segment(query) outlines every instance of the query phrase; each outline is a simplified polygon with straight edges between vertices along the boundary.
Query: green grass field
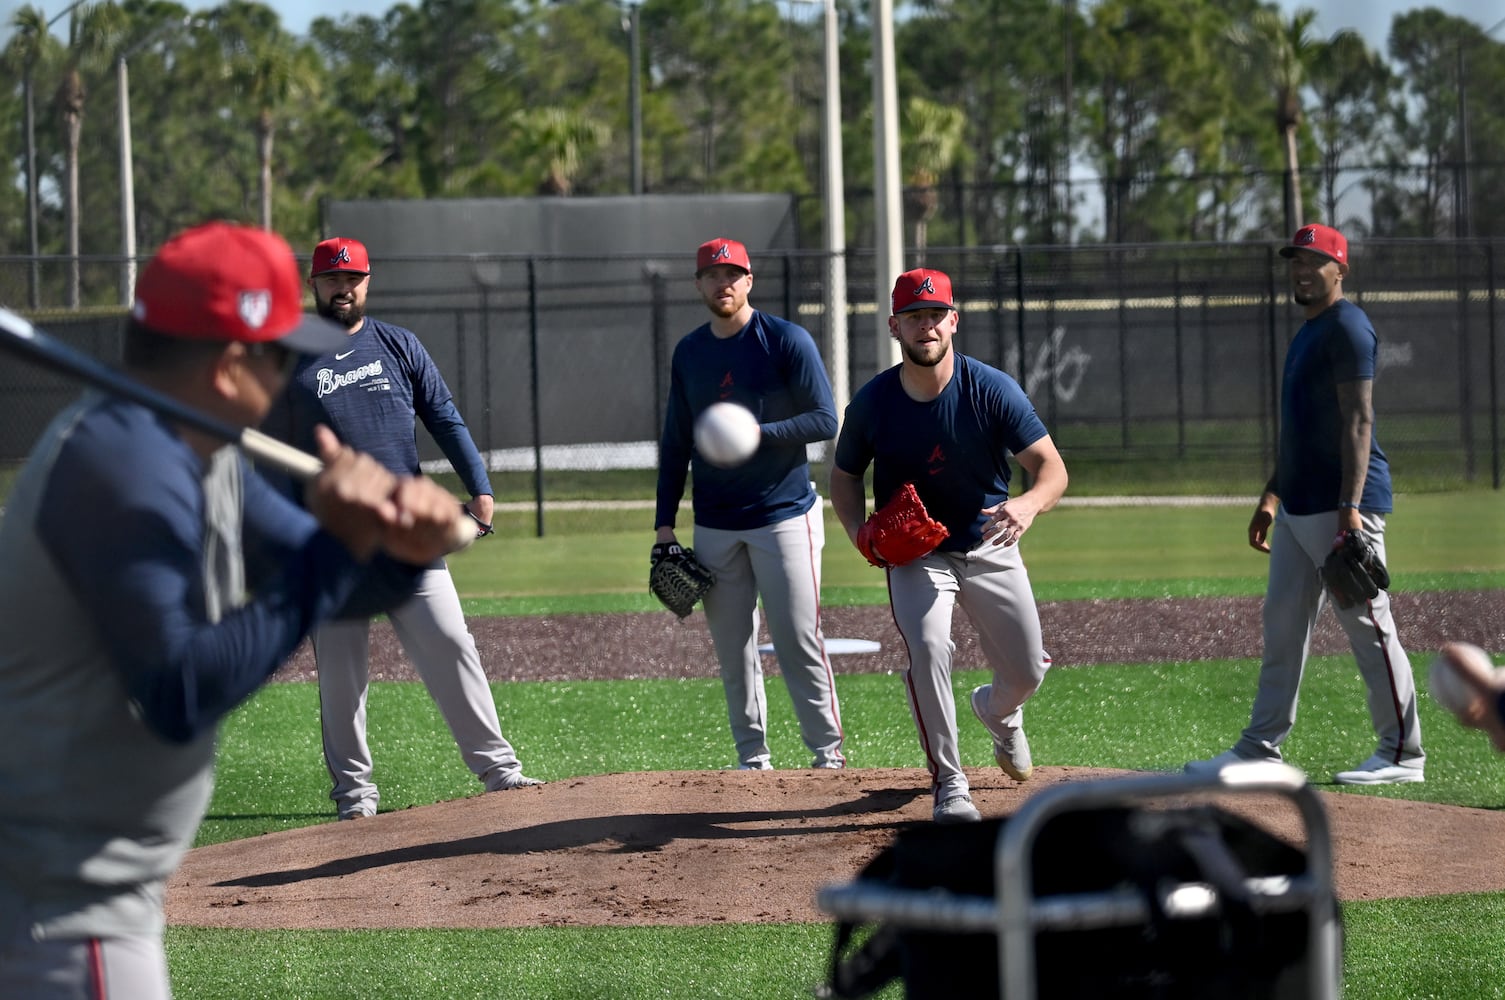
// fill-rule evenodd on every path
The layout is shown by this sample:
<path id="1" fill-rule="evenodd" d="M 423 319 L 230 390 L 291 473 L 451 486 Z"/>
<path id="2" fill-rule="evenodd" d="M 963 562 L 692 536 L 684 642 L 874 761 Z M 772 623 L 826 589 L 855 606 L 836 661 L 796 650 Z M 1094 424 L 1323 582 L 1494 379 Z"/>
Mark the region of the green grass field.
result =
<path id="1" fill-rule="evenodd" d="M 266 933 L 170 928 L 166 937 L 176 997 L 808 998 L 824 974 L 832 936 L 829 925 L 730 925 L 710 928 Z M 1030 738 L 1038 764 L 1164 770 L 1226 747 L 1246 721 L 1258 663 L 1234 661 L 1080 667 L 1054 672 L 1030 704 Z M 712 679 L 500 684 L 494 687 L 504 729 L 534 773 L 547 779 L 630 770 L 706 769 L 725 765 L 729 746 L 720 686 Z M 1261 593 L 1264 559 L 1244 544 L 1245 507 L 1171 508 L 1062 508 L 1038 520 L 1025 549 L 1040 599 Z M 1505 948 L 1505 893 L 1346 904 L 1345 995 L 1351 998 L 1502 997 L 1497 964 Z M 217 789 L 198 842 L 219 842 L 333 819 L 319 747 L 316 691 L 297 683 L 269 686 L 226 721 Z M 469 613 L 498 615 L 646 609 L 647 514 L 617 533 L 490 538 L 452 561 Z M 1505 589 L 1505 503 L 1497 493 L 1404 496 L 1387 540 L 1398 589 Z M 425 692 L 417 684 L 376 684 L 371 693 L 371 734 L 386 809 L 400 809 L 478 793 Z M 1365 755 L 1372 740 L 1357 672 L 1348 657 L 1315 657 L 1303 685 L 1301 721 L 1286 748 L 1289 759 L 1319 780 Z M 1505 760 L 1425 698 L 1421 704 L 1430 760 L 1426 784 L 1346 792 L 1492 809 L 1505 808 Z M 844 675 L 839 682 L 853 766 L 920 767 L 919 747 L 896 677 Z M 828 537 L 825 568 L 829 603 L 881 601 L 880 581 L 840 537 Z M 775 760 L 798 760 L 800 745 L 784 692 L 770 679 Z M 991 755 L 979 727 L 962 727 L 962 759 L 981 767 Z M 962 693 L 982 678 L 969 670 L 955 676 Z M 1414 670 L 1424 671 L 1430 651 L 1411 650 Z"/>

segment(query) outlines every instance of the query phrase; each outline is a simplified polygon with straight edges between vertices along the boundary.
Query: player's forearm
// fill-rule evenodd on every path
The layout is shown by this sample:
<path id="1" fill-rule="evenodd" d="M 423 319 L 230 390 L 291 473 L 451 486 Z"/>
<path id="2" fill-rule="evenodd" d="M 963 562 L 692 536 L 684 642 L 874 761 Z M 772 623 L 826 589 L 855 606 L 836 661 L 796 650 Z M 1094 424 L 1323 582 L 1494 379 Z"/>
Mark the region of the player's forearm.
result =
<path id="1" fill-rule="evenodd" d="M 1016 459 L 1031 475 L 1031 488 L 1013 499 L 1024 501 L 1033 506 L 1036 512 L 1048 511 L 1056 505 L 1064 494 L 1069 483 L 1069 475 L 1063 460 L 1051 439 L 1047 436 L 1017 455 Z"/>
<path id="2" fill-rule="evenodd" d="M 817 408 L 797 415 L 788 419 L 761 424 L 762 435 L 767 440 L 783 444 L 808 444 L 833 439 L 838 431 L 834 410 Z"/>
<path id="3" fill-rule="evenodd" d="M 1373 426 L 1372 395 L 1372 382 L 1365 380 L 1338 384 L 1338 397 L 1342 423 L 1340 446 L 1341 472 L 1340 496 L 1333 499 L 1340 504 L 1357 504 L 1362 496 L 1366 478 Z"/>
<path id="4" fill-rule="evenodd" d="M 832 508 L 839 522 L 850 538 L 854 539 L 866 517 L 866 496 L 864 483 L 861 477 L 853 476 L 833 466 L 830 474 L 829 491 Z"/>

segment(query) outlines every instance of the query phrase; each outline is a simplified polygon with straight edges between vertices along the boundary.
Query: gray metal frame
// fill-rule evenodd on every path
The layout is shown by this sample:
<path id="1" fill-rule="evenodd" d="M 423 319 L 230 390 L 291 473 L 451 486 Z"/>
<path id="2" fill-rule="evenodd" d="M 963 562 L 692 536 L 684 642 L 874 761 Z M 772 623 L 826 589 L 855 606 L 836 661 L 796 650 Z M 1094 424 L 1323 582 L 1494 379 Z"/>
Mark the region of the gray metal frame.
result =
<path id="1" fill-rule="evenodd" d="M 816 897 L 819 908 L 836 919 L 966 933 L 994 932 L 998 935 L 1001 995 L 1006 1000 L 1024 1000 L 1037 996 L 1034 937 L 1038 930 L 1083 930 L 1132 925 L 1149 919 L 1151 904 L 1134 889 L 1040 897 L 1032 895 L 1031 862 L 1038 833 L 1048 821 L 1064 813 L 1207 795 L 1277 794 L 1289 798 L 1301 816 L 1306 840 L 1306 871 L 1298 876 L 1250 878 L 1246 884 L 1253 906 L 1262 912 L 1291 912 L 1314 907 L 1309 925 L 1309 1000 L 1334 1000 L 1341 995 L 1340 935 L 1336 921 L 1320 919 L 1320 905 L 1332 896 L 1332 851 L 1329 825 L 1321 801 L 1300 770 L 1277 761 L 1234 764 L 1211 776 L 1163 774 L 1057 785 L 1033 796 L 1003 825 L 995 855 L 997 900 L 933 890 L 898 889 L 856 882 L 823 888 Z M 1216 912 L 1220 904 L 1215 887 L 1205 883 L 1169 883 L 1159 888 L 1159 907 L 1173 917 L 1195 918 Z"/>

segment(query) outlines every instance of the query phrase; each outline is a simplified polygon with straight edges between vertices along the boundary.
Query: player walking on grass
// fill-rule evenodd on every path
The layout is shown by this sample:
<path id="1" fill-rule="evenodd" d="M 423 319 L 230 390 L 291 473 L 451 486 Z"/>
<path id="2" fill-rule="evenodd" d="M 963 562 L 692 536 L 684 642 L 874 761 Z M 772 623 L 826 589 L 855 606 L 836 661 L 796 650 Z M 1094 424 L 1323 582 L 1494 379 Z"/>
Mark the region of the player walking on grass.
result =
<path id="1" fill-rule="evenodd" d="M 845 762 L 837 693 L 821 627 L 819 597 L 824 528 L 821 502 L 810 478 L 805 446 L 836 436 L 835 408 L 825 368 L 810 333 L 795 324 L 753 308 L 747 300 L 754 280 L 745 246 L 731 239 L 713 239 L 698 247 L 695 285 L 712 316 L 678 343 L 672 358 L 671 384 L 660 446 L 653 562 L 678 543 L 675 527 L 688 469 L 692 474 L 695 555 L 717 578 L 702 602 L 718 660 L 740 769 L 772 768 L 766 737 L 767 705 L 757 641 L 759 595 L 769 632 L 814 768 L 841 768 Z M 719 400 L 742 404 L 758 417 L 762 442 L 751 459 L 733 469 L 716 468 L 692 449 L 695 416 Z"/>
<path id="2" fill-rule="evenodd" d="M 448 493 L 424 479 L 397 477 L 320 429 L 319 453 L 326 469 L 306 487 L 307 511 L 288 501 L 250 466 L 239 449 L 181 428 L 133 403 L 89 393 L 58 416 L 43 435 L 15 484 L 0 530 L 0 727 L 11 750 L 0 756 L 0 997 L 164 1000 L 170 991 L 162 941 L 164 885 L 190 845 L 211 797 L 217 723 L 282 665 L 311 628 L 342 608 L 381 611 L 410 594 L 420 571 L 391 557 L 422 564 L 444 552 L 461 513 Z M 124 367 L 133 378 L 237 428 L 257 425 L 282 387 L 294 352 L 320 352 L 343 339 L 338 327 L 301 314 L 302 286 L 292 249 L 273 233 L 214 223 L 175 235 L 143 270 L 125 336 Z"/>
<path id="3" fill-rule="evenodd" d="M 877 375 L 859 390 L 847 408 L 829 485 L 834 510 L 855 545 L 867 514 L 864 474 L 872 464 L 874 499 L 880 507 L 908 482 L 949 534 L 933 551 L 901 566 L 886 566 L 891 610 L 909 656 L 905 688 L 933 782 L 934 817 L 939 823 L 980 820 L 960 760 L 952 683 L 952 616 L 959 604 L 976 629 L 993 681 L 972 691 L 971 708 L 993 738 L 995 762 L 1016 781 L 1028 780 L 1033 766 L 1023 727 L 1023 705 L 1039 687 L 1051 662 L 1044 649 L 1038 611 L 1018 543 L 1039 514 L 1055 506 L 1069 482 L 1065 464 L 1022 388 L 1008 375 L 952 349 L 959 320 L 947 274 L 923 268 L 901 274 L 894 287 L 889 329 L 901 347 L 902 363 Z M 1010 492 L 1009 452 L 1031 478 L 1032 487 L 1014 496 Z"/>
<path id="4" fill-rule="evenodd" d="M 1342 284 L 1350 265 L 1346 237 L 1325 225 L 1307 225 L 1279 253 L 1288 259 L 1294 301 L 1303 307 L 1306 320 L 1288 349 L 1282 379 L 1280 437 L 1275 471 L 1266 484 L 1248 528 L 1249 545 L 1271 556 L 1263 614 L 1263 659 L 1249 725 L 1232 748 L 1208 760 L 1188 762 L 1185 770 L 1195 774 L 1241 760 L 1281 759 L 1280 749 L 1295 724 L 1299 687 L 1316 621 L 1326 598 L 1320 569 L 1343 532 L 1362 532 L 1383 564 L 1385 517 L 1393 508 L 1388 463 L 1375 435 L 1372 389 L 1377 369 L 1377 336 L 1365 312 L 1344 297 Z M 1375 753 L 1352 770 L 1336 773 L 1336 783 L 1374 785 L 1424 781 L 1424 760 L 1413 673 L 1396 631 L 1387 591 L 1381 588 L 1373 599 L 1344 608 L 1335 600 L 1332 608 L 1347 635 L 1368 692 L 1368 710 L 1379 742 Z"/>
<path id="5" fill-rule="evenodd" d="M 489 529 L 495 504 L 485 465 L 436 365 L 412 331 L 368 317 L 365 311 L 370 275 L 367 247 L 353 239 L 335 238 L 320 242 L 314 250 L 310 278 L 318 313 L 340 324 L 349 335 L 338 349 L 300 364 L 288 389 L 285 415 L 291 440 L 301 440 L 318 422 L 329 425 L 343 442 L 372 455 L 395 474 L 416 474 L 419 468 L 415 423 L 420 419 L 450 461 L 472 498 L 464 505 L 473 518 Z M 514 749 L 502 734 L 493 697 L 449 570 L 441 558 L 428 567 L 412 600 L 387 615 L 400 641 L 448 725 L 466 764 L 490 792 L 541 784 L 524 774 Z M 356 819 L 376 813 L 379 799 L 366 732 L 368 679 L 369 619 L 351 619 L 323 624 L 312 634 L 319 684 L 324 757 L 334 783 L 331 795 L 341 819 Z"/>

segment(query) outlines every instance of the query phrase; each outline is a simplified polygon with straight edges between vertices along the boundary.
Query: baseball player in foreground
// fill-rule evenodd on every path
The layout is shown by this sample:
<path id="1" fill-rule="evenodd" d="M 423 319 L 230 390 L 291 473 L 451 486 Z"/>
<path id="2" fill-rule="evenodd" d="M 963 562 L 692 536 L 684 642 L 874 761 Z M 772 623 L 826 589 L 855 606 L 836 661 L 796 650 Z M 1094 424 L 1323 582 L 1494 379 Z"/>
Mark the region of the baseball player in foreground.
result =
<path id="1" fill-rule="evenodd" d="M 445 552 L 461 514 L 451 495 L 428 480 L 396 476 L 320 431 L 318 448 L 325 470 L 307 485 L 306 510 L 288 501 L 250 466 L 239 448 L 178 427 L 136 404 L 90 392 L 62 412 L 44 432 L 16 483 L 0 528 L 0 727 L 11 750 L 0 756 L 0 997 L 165 1000 L 170 992 L 162 941 L 164 885 L 189 846 L 210 800 L 218 720 L 258 689 L 316 624 L 343 609 L 384 610 L 413 592 L 421 564 Z M 236 427 L 255 426 L 280 391 L 296 352 L 321 353 L 344 338 L 339 328 L 302 314 L 298 266 L 289 245 L 269 232 L 216 223 L 183 232 L 167 242 L 141 275 L 125 336 L 124 369 L 142 383 Z"/>
<path id="2" fill-rule="evenodd" d="M 836 436 L 835 406 L 825 369 L 810 333 L 795 324 L 753 308 L 748 300 L 754 277 L 745 245 L 731 239 L 713 239 L 698 247 L 695 285 L 710 313 L 710 320 L 682 338 L 673 352 L 670 390 L 659 451 L 654 561 L 677 542 L 675 524 L 688 470 L 693 472 L 694 553 L 717 579 L 702 601 L 719 664 L 740 769 L 764 770 L 773 767 L 766 739 L 767 704 L 757 639 L 759 595 L 770 635 L 814 768 L 842 768 L 845 762 L 837 693 L 821 627 L 819 598 L 824 528 L 821 502 L 810 479 L 805 446 Z M 731 469 L 717 468 L 693 450 L 693 427 L 696 415 L 719 400 L 742 404 L 758 418 L 762 441 L 750 461 Z"/>
<path id="3" fill-rule="evenodd" d="M 996 764 L 1017 781 L 1029 779 L 1033 765 L 1023 726 L 1022 706 L 1039 687 L 1051 662 L 1043 646 L 1038 610 L 1018 543 L 1038 515 L 1054 506 L 1067 488 L 1068 474 L 1061 456 L 1022 388 L 1008 375 L 952 349 L 959 320 L 948 275 L 923 267 L 900 275 L 894 287 L 889 328 L 902 350 L 901 364 L 878 374 L 857 392 L 847 409 L 832 467 L 830 489 L 833 508 L 854 544 L 859 544 L 866 515 L 865 472 L 872 465 L 875 506 L 882 506 L 906 484 L 912 484 L 930 515 L 947 529 L 948 536 L 932 551 L 902 565 L 886 565 L 891 610 L 909 656 L 905 687 L 933 784 L 935 821 L 955 822 L 980 820 L 960 761 L 952 684 L 952 611 L 959 604 L 976 629 L 993 681 L 972 691 L 971 708 L 992 736 Z M 1030 489 L 1011 496 L 1009 454 L 1032 476 Z"/>
<path id="4" fill-rule="evenodd" d="M 373 456 L 395 474 L 412 475 L 420 470 L 415 427 L 420 419 L 461 478 L 471 496 L 464 509 L 488 531 L 495 505 L 485 465 L 436 365 L 413 332 L 365 315 L 370 276 L 368 248 L 354 239 L 332 238 L 315 246 L 310 278 L 318 312 L 342 326 L 348 335 L 338 348 L 299 364 L 287 389 L 285 414 L 275 415 L 269 427 L 286 418 L 288 440 L 301 441 L 318 423 L 330 426 L 342 441 Z M 542 784 L 524 773 L 514 749 L 501 732 L 493 696 L 446 563 L 440 558 L 427 568 L 412 599 L 387 615 L 404 649 L 446 721 L 467 766 L 491 792 Z M 331 796 L 341 820 L 375 815 L 379 799 L 366 732 L 369 619 L 345 619 L 323 624 L 314 631 L 324 753 L 333 782 Z"/>
<path id="5" fill-rule="evenodd" d="M 1280 747 L 1295 726 L 1298 692 L 1316 619 L 1327 599 L 1321 572 L 1325 561 L 1345 532 L 1359 532 L 1383 565 L 1385 515 L 1393 509 L 1389 464 L 1375 437 L 1372 389 L 1377 370 L 1378 338 L 1365 312 L 1344 297 L 1342 283 L 1350 268 L 1347 241 L 1339 231 L 1323 225 L 1303 226 L 1280 252 L 1288 259 L 1294 299 L 1307 317 L 1287 351 L 1282 379 L 1280 434 L 1276 468 L 1264 488 L 1247 530 L 1250 546 L 1271 556 L 1263 611 L 1263 658 L 1249 725 L 1233 747 L 1210 759 L 1187 763 L 1187 773 L 1213 772 L 1228 762 L 1282 758 Z M 1379 743 L 1374 753 L 1355 768 L 1335 774 L 1336 783 L 1368 785 L 1423 782 L 1425 762 L 1412 668 L 1398 637 L 1387 591 L 1380 587 L 1374 597 L 1345 607 L 1333 600 L 1333 610 L 1348 637 L 1368 693 L 1368 709 Z"/>

